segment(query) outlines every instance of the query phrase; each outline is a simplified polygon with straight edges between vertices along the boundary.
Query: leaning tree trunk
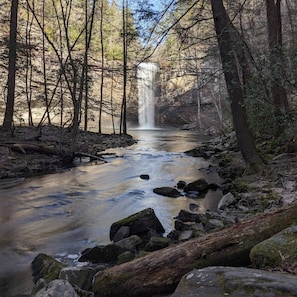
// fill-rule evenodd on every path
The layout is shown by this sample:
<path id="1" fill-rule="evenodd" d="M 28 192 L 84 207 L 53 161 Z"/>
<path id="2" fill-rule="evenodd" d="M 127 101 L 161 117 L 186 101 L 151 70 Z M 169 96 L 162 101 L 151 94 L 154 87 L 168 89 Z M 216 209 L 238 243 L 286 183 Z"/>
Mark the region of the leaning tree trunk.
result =
<path id="1" fill-rule="evenodd" d="M 199 268 L 217 265 L 239 266 L 249 264 L 249 253 L 252 247 L 275 234 L 286 228 L 297 221 L 297 204 L 293 204 L 273 212 L 251 218 L 220 231 L 209 235 L 194 239 L 178 245 L 154 252 L 147 256 L 133 261 L 98 272 L 93 279 L 93 290 L 96 296 L 104 297 L 123 296 L 127 297 L 152 296 L 156 294 L 172 293 L 179 282 L 181 277 L 195 268 Z"/>
<path id="2" fill-rule="evenodd" d="M 219 47 L 226 84 L 230 102 L 233 119 L 233 123 L 237 138 L 237 141 L 242 155 L 249 169 L 253 171 L 261 171 L 263 163 L 257 152 L 254 141 L 254 139 L 249 128 L 246 111 L 244 105 L 244 97 L 237 66 L 235 54 L 232 47 L 232 40 L 229 32 L 233 30 L 223 4 L 222 0 L 213 0 L 211 1 L 215 26 Z"/>

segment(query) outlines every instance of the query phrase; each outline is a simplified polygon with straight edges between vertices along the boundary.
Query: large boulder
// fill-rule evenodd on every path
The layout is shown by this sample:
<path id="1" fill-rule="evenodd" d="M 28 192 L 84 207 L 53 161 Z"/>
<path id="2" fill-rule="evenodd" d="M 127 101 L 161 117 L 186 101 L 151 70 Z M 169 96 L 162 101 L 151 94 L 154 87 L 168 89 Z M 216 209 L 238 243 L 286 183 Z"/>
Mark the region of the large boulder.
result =
<path id="1" fill-rule="evenodd" d="M 76 293 L 74 289 L 67 280 L 60 280 L 56 279 L 58 280 L 54 280 L 42 289 L 36 294 L 36 297 L 62 297 L 60 296 L 67 297 L 79 297 Z"/>
<path id="2" fill-rule="evenodd" d="M 250 254 L 250 258 L 252 263 L 254 267 L 259 268 L 272 268 L 279 267 L 285 264 L 291 264 L 297 261 L 297 248 L 296 250 L 297 242 L 297 226 L 294 225 L 280 232 L 268 239 L 258 244 L 251 249 Z"/>
<path id="3" fill-rule="evenodd" d="M 159 220 L 156 216 L 154 211 L 152 208 L 148 208 L 118 221 L 112 224 L 110 230 L 110 240 L 113 241 L 121 227 L 126 226 L 124 227 L 129 227 L 129 231 L 125 237 L 128 237 L 132 235 L 138 235 L 141 239 L 147 240 L 151 237 L 156 234 L 162 235 L 166 231 L 162 225 Z"/>
<path id="4" fill-rule="evenodd" d="M 235 267 L 209 267 L 201 269 L 196 269 L 190 272 L 183 277 L 180 282 L 174 293 L 171 297 L 223 297 L 227 296 L 234 297 L 241 297 L 245 296 L 254 297 L 281 297 L 288 296 L 292 297 L 297 296 L 297 276 L 293 275 L 270 272 L 254 269 Z"/>
<path id="5" fill-rule="evenodd" d="M 35 283 L 40 279 L 44 279 L 47 283 L 53 280 L 58 278 L 61 270 L 67 266 L 63 263 L 58 261 L 52 257 L 49 256 L 45 254 L 38 254 L 34 259 L 31 264 L 31 267 L 34 284 Z"/>

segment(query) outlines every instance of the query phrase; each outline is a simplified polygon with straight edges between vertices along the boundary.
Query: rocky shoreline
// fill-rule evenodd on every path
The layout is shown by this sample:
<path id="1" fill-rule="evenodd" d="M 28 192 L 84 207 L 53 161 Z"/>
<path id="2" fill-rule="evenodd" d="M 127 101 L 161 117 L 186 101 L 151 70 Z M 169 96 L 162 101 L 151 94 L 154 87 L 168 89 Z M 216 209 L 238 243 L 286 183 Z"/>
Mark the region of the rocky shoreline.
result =
<path id="1" fill-rule="evenodd" d="M 216 211 L 208 212 L 201 214 L 195 212 L 195 204 L 190 207 L 191 211 L 181 210 L 175 218 L 175 228 L 168 235 L 164 236 L 164 229 L 155 214 L 153 209 L 147 209 L 114 223 L 110 229 L 110 237 L 111 243 L 105 246 L 96 246 L 82 251 L 79 261 L 83 264 L 75 267 L 69 267 L 48 255 L 40 254 L 32 261 L 32 272 L 35 285 L 31 296 L 43 297 L 48 296 L 57 296 L 61 292 L 65 292 L 66 296 L 121 296 L 113 292 L 113 288 L 102 290 L 103 283 L 98 284 L 99 274 L 107 269 L 123 264 L 127 265 L 136 259 L 140 264 L 142 258 L 148 255 L 156 255 L 167 248 L 176 248 L 183 244 L 219 231 L 264 213 L 268 213 L 294 203 L 296 198 L 295 166 L 295 154 L 283 152 L 270 160 L 271 170 L 267 170 L 266 175 L 243 175 L 245 168 L 232 135 L 225 137 L 218 137 L 186 153 L 195 157 L 202 157 L 217 165 L 200 169 L 209 172 L 217 172 L 225 180 L 221 185 L 207 184 L 203 179 L 187 184 L 182 181 L 177 181 L 176 187 L 172 188 L 167 187 L 154 189 L 155 193 L 168 196 L 176 200 L 181 195 L 187 195 L 200 199 L 207 191 L 221 189 L 223 196 Z M 240 296 L 283 296 L 287 293 L 297 297 L 297 288 L 293 283 L 297 281 L 295 266 L 297 262 L 294 249 L 288 248 L 288 244 L 297 243 L 297 236 L 294 227 L 290 227 L 281 233 L 276 235 L 278 239 L 268 239 L 259 244 L 265 245 L 264 249 L 258 246 L 254 248 L 254 253 L 250 258 L 250 263 L 245 267 L 207 267 L 188 271 L 178 284 L 176 291 L 150 289 L 152 293 L 140 296 L 194 296 L 194 294 L 201 296 Z M 269 258 L 272 249 L 277 251 L 274 258 Z M 139 296 L 134 291 L 122 296 Z M 217 282 L 217 275 L 224 277 L 224 282 Z M 129 138 L 122 143 L 129 145 L 133 141 Z M 275 283 L 275 279 L 282 279 L 279 287 Z M 286 168 L 285 174 L 281 169 Z M 203 287 L 209 288 L 203 291 Z M 247 289 L 249 294 L 245 295 Z M 141 178 L 150 178 L 146 176 Z"/>

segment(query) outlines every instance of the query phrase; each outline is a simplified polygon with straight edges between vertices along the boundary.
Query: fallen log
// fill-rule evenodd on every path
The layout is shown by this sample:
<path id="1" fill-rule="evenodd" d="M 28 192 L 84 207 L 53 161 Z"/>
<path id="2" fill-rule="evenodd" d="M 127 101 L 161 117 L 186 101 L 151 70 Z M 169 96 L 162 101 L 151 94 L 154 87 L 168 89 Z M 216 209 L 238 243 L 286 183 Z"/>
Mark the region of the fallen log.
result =
<path id="1" fill-rule="evenodd" d="M 60 156 L 64 154 L 60 151 L 60 150 L 42 145 L 30 143 L 0 143 L 0 146 L 4 146 L 7 147 L 13 151 L 20 152 L 18 153 L 26 154 L 30 151 L 31 152 L 40 153 L 48 155 L 55 155 Z"/>
<path id="2" fill-rule="evenodd" d="M 297 204 L 292 204 L 272 212 L 253 217 L 231 226 L 221 231 L 205 236 L 193 239 L 184 243 L 154 252 L 142 258 L 110 268 L 104 270 L 97 273 L 93 280 L 93 289 L 95 296 L 102 297 L 123 296 L 127 297 L 148 296 L 152 296 L 156 294 L 172 293 L 183 275 L 195 268 L 202 268 L 208 266 L 218 265 L 239 266 L 247 265 L 249 262 L 249 253 L 252 247 L 291 225 L 292 223 L 297 222 Z"/>

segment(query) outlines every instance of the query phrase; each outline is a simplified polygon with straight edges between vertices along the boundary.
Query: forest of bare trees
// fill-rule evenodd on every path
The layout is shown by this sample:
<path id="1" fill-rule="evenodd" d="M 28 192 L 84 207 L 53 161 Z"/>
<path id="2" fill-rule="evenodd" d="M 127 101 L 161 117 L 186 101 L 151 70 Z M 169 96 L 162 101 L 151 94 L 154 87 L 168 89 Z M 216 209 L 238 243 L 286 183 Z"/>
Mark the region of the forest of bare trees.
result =
<path id="1" fill-rule="evenodd" d="M 211 105 L 221 130 L 229 128 L 230 124 L 234 128 L 242 155 L 249 168 L 256 171 L 261 170 L 262 162 L 256 147 L 256 139 L 268 137 L 294 137 L 296 100 L 297 26 L 296 22 L 297 3 L 292 0 L 234 1 L 176 0 L 154 3 L 130 0 L 115 1 L 99 0 L 53 0 L 49 1 L 23 0 L 0 1 L 2 26 L 0 52 L 2 59 L 0 75 L 3 102 L 1 110 L 3 114 L 2 130 L 13 133 L 13 127 L 20 124 L 40 127 L 45 124 L 54 124 L 64 127 L 71 127 L 74 142 L 79 129 L 93 129 L 102 134 L 102 126 L 109 125 L 121 133 L 127 134 L 127 123 L 136 119 L 137 89 L 136 66 L 143 61 L 152 61 L 160 64 L 160 93 L 157 99 L 160 122 L 167 124 L 176 112 L 188 124 L 196 122 L 199 129 L 204 126 L 203 105 Z"/>

